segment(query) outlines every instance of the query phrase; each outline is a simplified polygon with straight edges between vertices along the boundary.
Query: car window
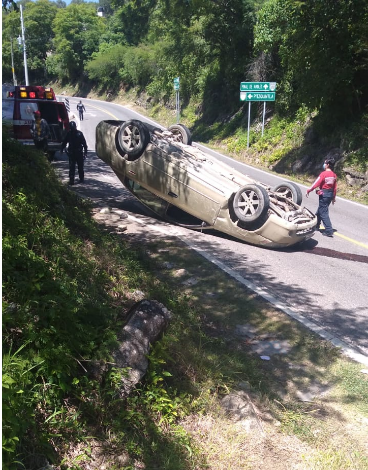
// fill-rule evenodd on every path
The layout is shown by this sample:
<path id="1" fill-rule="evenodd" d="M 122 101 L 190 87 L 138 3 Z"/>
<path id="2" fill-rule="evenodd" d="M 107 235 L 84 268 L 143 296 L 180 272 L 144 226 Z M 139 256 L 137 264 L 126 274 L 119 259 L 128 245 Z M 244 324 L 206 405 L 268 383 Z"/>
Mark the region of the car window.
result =
<path id="1" fill-rule="evenodd" d="M 184 225 L 190 227 L 202 227 L 204 222 L 196 217 L 191 215 L 179 208 L 170 204 L 169 205 L 166 214 L 167 219 L 171 220 L 180 225 Z"/>
<path id="2" fill-rule="evenodd" d="M 161 217 L 165 217 L 166 210 L 168 205 L 168 203 L 162 199 L 144 188 L 138 183 L 127 178 L 126 178 L 124 183 L 126 186 L 141 202 L 152 210 Z"/>
<path id="3" fill-rule="evenodd" d="M 38 108 L 37 103 L 33 102 L 21 102 L 20 105 L 20 119 L 25 120 L 33 121 L 34 119 L 34 112 L 38 110 Z"/>
<path id="4" fill-rule="evenodd" d="M 191 215 L 177 207 L 160 198 L 141 186 L 140 184 L 127 178 L 124 181 L 125 186 L 145 205 L 158 215 L 165 219 L 166 219 L 179 225 L 198 228 L 203 226 L 203 221 Z"/>

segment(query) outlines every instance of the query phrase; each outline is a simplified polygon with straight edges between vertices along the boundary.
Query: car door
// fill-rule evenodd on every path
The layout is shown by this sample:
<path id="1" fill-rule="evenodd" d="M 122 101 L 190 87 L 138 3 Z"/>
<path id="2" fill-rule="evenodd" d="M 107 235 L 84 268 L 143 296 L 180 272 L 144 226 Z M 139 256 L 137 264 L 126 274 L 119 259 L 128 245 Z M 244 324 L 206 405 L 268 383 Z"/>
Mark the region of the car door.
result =
<path id="1" fill-rule="evenodd" d="M 212 225 L 216 219 L 220 208 L 220 203 L 224 198 L 224 194 L 217 188 L 208 181 L 206 183 L 206 174 L 201 171 L 200 164 L 196 166 L 190 158 L 183 152 L 181 148 L 166 142 L 160 142 L 156 145 L 150 145 L 144 154 L 139 165 L 141 170 L 137 179 L 149 189 L 167 201 L 194 216 Z"/>

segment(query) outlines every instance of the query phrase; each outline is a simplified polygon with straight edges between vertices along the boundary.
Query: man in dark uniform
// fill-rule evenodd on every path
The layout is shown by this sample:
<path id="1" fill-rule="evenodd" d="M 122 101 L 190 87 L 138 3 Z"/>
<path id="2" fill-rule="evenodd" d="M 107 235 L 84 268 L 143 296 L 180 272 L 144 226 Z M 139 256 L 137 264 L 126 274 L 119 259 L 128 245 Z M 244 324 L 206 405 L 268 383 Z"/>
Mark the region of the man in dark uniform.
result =
<path id="1" fill-rule="evenodd" d="M 82 120 L 83 120 L 83 114 L 86 110 L 84 105 L 83 104 L 81 100 L 80 101 L 77 105 L 77 109 L 79 113 L 79 119 Z"/>
<path id="2" fill-rule="evenodd" d="M 62 143 L 61 148 L 61 154 L 68 143 L 67 153 L 69 158 L 69 184 L 74 186 L 75 170 L 76 163 L 78 167 L 79 182 L 82 183 L 84 182 L 84 159 L 87 155 L 87 144 L 84 136 L 82 132 L 78 130 L 75 122 L 71 120 L 70 125 L 70 129 L 66 135 Z"/>

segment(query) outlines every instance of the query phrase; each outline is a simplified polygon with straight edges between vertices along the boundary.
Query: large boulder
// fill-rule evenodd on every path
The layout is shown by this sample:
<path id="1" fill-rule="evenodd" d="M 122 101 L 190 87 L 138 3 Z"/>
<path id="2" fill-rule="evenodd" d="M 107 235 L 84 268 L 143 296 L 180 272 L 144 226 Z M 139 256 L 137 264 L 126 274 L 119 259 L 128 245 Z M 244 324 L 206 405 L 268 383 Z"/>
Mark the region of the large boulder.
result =
<path id="1" fill-rule="evenodd" d="M 113 353 L 115 367 L 124 371 L 120 391 L 121 398 L 127 397 L 136 385 L 141 381 L 147 370 L 148 366 L 148 361 L 147 357 L 149 353 L 151 344 L 158 340 L 165 329 L 168 325 L 171 318 L 171 312 L 160 303 L 154 300 L 143 300 L 132 307 L 128 315 L 128 320 L 121 333 L 118 337 L 120 344 L 119 348 Z"/>

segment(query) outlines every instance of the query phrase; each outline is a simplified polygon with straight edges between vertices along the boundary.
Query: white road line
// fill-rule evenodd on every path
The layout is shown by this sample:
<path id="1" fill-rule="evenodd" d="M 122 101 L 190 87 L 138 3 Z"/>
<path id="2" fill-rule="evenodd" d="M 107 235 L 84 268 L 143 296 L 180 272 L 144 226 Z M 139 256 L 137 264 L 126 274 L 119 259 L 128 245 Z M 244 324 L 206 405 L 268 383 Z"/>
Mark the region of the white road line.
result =
<path id="1" fill-rule="evenodd" d="M 361 364 L 368 366 L 368 357 L 362 354 L 350 346 L 345 342 L 336 337 L 319 325 L 308 319 L 303 315 L 295 310 L 293 310 L 285 304 L 281 302 L 264 288 L 259 287 L 252 282 L 246 279 L 232 269 L 216 258 L 204 251 L 189 239 L 183 235 L 177 227 L 170 226 L 170 231 L 167 226 L 163 227 L 156 225 L 150 225 L 151 229 L 165 235 L 174 235 L 200 255 L 215 265 L 249 289 L 257 294 L 283 312 L 334 345 L 335 347 L 340 348 L 342 353 L 346 356 Z M 129 218 L 141 224 L 146 224 L 146 221 L 137 218 L 129 214 Z"/>

